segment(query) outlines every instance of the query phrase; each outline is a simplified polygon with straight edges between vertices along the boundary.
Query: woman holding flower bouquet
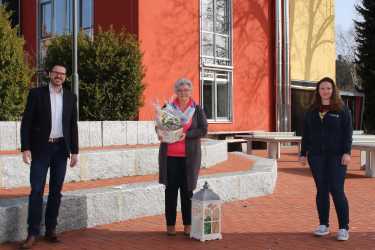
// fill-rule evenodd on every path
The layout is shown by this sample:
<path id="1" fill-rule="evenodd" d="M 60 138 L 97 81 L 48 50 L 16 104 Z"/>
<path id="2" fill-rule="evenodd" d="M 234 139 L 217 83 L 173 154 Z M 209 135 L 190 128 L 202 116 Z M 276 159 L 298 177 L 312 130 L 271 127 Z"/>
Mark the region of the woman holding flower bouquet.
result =
<path id="1" fill-rule="evenodd" d="M 159 152 L 159 182 L 165 185 L 165 212 L 167 228 L 167 234 L 172 236 L 177 234 L 175 228 L 178 190 L 180 190 L 181 204 L 181 209 L 185 235 L 190 235 L 191 215 L 191 200 L 193 191 L 196 187 L 201 163 L 201 145 L 200 138 L 206 135 L 208 126 L 205 114 L 201 107 L 195 103 L 191 96 L 192 94 L 192 81 L 185 79 L 180 79 L 175 82 L 174 91 L 177 96 L 174 100 L 163 107 L 159 116 L 156 129 L 161 142 Z M 166 130 L 175 136 L 178 136 L 176 140 L 166 139 Z"/>

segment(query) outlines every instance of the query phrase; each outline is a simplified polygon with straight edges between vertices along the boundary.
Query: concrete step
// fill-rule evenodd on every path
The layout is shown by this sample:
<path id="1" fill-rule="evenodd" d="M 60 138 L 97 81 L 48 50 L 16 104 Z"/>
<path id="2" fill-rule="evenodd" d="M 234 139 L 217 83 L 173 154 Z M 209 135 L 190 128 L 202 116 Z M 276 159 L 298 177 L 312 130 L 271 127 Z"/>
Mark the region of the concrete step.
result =
<path id="1" fill-rule="evenodd" d="M 127 176 L 134 176 L 158 173 L 158 145 L 154 145 L 144 146 L 140 145 L 138 146 L 123 146 L 99 148 L 85 150 L 81 150 L 80 155 L 80 161 L 78 166 L 74 168 L 68 168 L 65 182 L 72 182 L 105 179 Z M 22 162 L 22 158 L 20 154 L 0 154 L 0 188 L 12 188 L 29 186 L 29 166 Z M 227 143 L 223 141 L 204 139 L 202 142 L 202 168 L 208 168 L 220 162 L 227 160 Z"/>
<path id="2" fill-rule="evenodd" d="M 137 183 L 87 189 L 64 192 L 60 210 L 58 232 L 82 228 L 93 227 L 97 225 L 106 224 L 146 216 L 161 214 L 164 212 L 164 186 L 154 182 L 145 182 L 141 183 Z M 208 181 L 211 188 L 220 195 L 221 199 L 226 202 L 230 201 L 239 200 L 270 194 L 273 192 L 276 183 L 277 173 L 277 164 L 275 160 L 237 153 L 231 153 L 253 162 L 249 167 L 241 171 L 221 173 L 213 173 L 209 175 L 200 176 L 198 183 L 198 190 L 203 186 L 204 181 Z M 6 198 L 0 199 L 0 243 L 8 241 L 16 241 L 24 239 L 26 235 L 27 197 L 20 197 L 18 198 Z"/>

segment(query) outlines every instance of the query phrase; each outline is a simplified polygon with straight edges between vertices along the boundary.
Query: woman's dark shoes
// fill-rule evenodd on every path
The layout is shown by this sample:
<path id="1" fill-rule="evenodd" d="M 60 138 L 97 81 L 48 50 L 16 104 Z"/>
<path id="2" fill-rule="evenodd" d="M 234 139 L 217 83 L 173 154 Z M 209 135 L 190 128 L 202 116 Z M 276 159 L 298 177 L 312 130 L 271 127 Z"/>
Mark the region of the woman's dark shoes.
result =
<path id="1" fill-rule="evenodd" d="M 51 243 L 58 243 L 61 241 L 58 238 L 55 230 L 49 230 L 51 231 L 46 231 L 45 235 L 44 239 L 45 237 L 45 240 Z"/>
<path id="2" fill-rule="evenodd" d="M 167 235 L 170 236 L 176 236 L 176 231 L 175 226 L 167 226 Z"/>
<path id="3" fill-rule="evenodd" d="M 35 245 L 36 241 L 36 236 L 30 235 L 28 235 L 27 239 L 21 244 L 20 249 L 32 249 L 33 245 Z"/>
<path id="4" fill-rule="evenodd" d="M 189 225 L 184 225 L 184 235 L 186 236 L 190 236 L 191 228 L 191 226 Z"/>

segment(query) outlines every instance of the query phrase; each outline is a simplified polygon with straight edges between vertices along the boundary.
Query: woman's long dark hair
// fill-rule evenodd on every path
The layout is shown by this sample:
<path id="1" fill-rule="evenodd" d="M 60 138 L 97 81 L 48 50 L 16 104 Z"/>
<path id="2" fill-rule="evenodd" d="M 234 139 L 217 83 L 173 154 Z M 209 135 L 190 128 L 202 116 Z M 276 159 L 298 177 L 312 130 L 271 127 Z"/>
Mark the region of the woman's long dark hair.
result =
<path id="1" fill-rule="evenodd" d="M 310 108 L 313 110 L 319 109 L 322 104 L 322 102 L 321 97 L 319 93 L 319 89 L 320 85 L 324 82 L 328 82 L 331 83 L 332 89 L 332 94 L 330 102 L 331 110 L 334 111 L 339 111 L 343 109 L 344 105 L 344 103 L 341 98 L 339 94 L 339 90 L 336 85 L 333 79 L 332 79 L 328 77 L 323 78 L 317 82 L 316 87 L 314 98 L 312 104 Z"/>

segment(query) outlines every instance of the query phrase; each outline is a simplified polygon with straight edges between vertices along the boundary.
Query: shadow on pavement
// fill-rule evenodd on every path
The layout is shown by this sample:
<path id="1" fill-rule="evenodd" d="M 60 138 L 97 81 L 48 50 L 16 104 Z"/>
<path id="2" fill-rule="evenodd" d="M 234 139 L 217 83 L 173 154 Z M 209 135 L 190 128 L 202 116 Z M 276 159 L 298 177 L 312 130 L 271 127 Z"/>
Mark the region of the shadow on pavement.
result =
<path id="1" fill-rule="evenodd" d="M 211 241 L 203 242 L 196 240 L 190 239 L 180 233 L 173 237 L 166 236 L 164 232 L 156 231 L 128 231 L 102 229 L 87 229 L 79 232 L 75 231 L 64 233 L 61 236 L 62 243 L 56 244 L 49 244 L 43 241 L 39 241 L 34 249 L 75 249 L 79 250 L 88 249 L 106 249 L 104 250 L 117 249 L 155 250 L 164 249 L 194 249 L 237 249 L 235 250 L 279 249 L 375 249 L 375 233 L 357 232 L 351 232 L 349 241 L 343 242 L 336 241 L 334 231 L 331 235 L 324 237 L 314 237 L 311 233 L 303 232 L 275 232 L 223 233 L 223 239 Z M 0 246 L 0 250 L 17 249 L 19 243 L 12 243 Z"/>

